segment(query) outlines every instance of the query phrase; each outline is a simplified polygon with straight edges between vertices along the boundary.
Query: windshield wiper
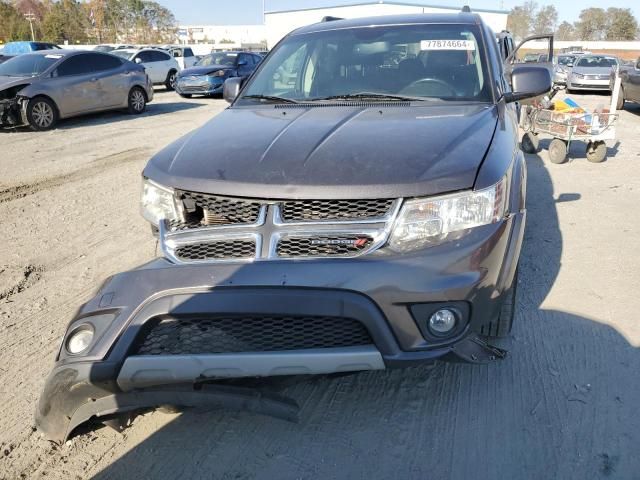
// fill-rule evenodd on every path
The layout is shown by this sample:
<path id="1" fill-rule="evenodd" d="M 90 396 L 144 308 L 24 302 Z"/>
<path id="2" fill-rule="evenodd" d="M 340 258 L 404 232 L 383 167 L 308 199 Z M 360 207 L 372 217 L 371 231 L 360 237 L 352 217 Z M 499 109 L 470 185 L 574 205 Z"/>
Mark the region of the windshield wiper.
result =
<path id="1" fill-rule="evenodd" d="M 309 101 L 338 100 L 359 99 L 393 100 L 402 101 L 432 101 L 436 99 L 425 97 L 421 97 L 391 94 L 387 94 L 372 92 L 359 92 L 359 93 L 335 95 L 324 97 L 310 99 Z"/>
<path id="2" fill-rule="evenodd" d="M 252 99 L 263 100 L 275 103 L 300 103 L 295 100 L 277 96 L 265 95 L 255 94 L 253 95 L 245 95 L 240 98 L 245 99 Z"/>

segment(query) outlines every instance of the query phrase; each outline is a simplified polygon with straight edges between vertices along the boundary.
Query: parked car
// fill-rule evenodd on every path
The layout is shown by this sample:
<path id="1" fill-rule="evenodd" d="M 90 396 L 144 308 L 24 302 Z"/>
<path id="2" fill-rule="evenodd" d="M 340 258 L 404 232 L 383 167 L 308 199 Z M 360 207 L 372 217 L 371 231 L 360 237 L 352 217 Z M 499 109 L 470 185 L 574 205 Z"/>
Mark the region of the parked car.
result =
<path id="1" fill-rule="evenodd" d="M 98 45 L 92 50 L 94 51 L 107 53 L 112 51 L 116 49 L 116 47 L 117 46 L 104 44 L 105 45 Z"/>
<path id="2" fill-rule="evenodd" d="M 193 67 L 180 71 L 176 83 L 176 92 L 187 99 L 193 95 L 206 95 L 221 94 L 224 82 L 227 78 L 236 77 L 241 77 L 245 78 L 252 74 L 263 58 L 259 54 L 240 52 L 220 52 L 205 56 Z"/>
<path id="3" fill-rule="evenodd" d="M 561 85 L 566 85 L 567 78 L 575 61 L 577 56 L 568 54 L 557 55 L 557 62 L 554 67 L 554 83 Z"/>
<path id="4" fill-rule="evenodd" d="M 191 47 L 175 46 L 169 46 L 165 48 L 169 51 L 169 52 L 179 64 L 181 70 L 192 67 L 197 63 L 197 57 L 195 56 Z"/>
<path id="5" fill-rule="evenodd" d="M 60 119 L 101 111 L 125 108 L 132 114 L 141 114 L 153 97 L 153 88 L 142 66 L 105 53 L 68 50 L 50 50 L 18 56 L 0 65 L 0 126 L 29 124 L 34 130 L 48 130 L 54 128 Z"/>
<path id="6" fill-rule="evenodd" d="M 566 82 L 567 91 L 580 90 L 610 90 L 610 80 L 612 71 L 618 68 L 619 64 L 618 58 L 610 55 L 582 55 L 576 59 Z"/>
<path id="7" fill-rule="evenodd" d="M 249 79 L 234 76 L 225 81 L 224 94 L 231 107 L 154 156 L 143 171 L 142 215 L 157 229 L 163 256 L 139 268 L 111 277 L 71 321 L 38 405 L 35 422 L 48 438 L 62 443 L 75 427 L 90 419 L 110 422 L 116 413 L 163 405 L 196 406 L 231 402 L 259 409 L 264 397 L 239 397 L 232 385 L 210 385 L 225 378 L 342 373 L 400 367 L 451 357 L 486 363 L 506 353 L 489 342 L 510 332 L 516 310 L 517 268 L 524 230 L 526 164 L 519 145 L 515 102 L 550 92 L 551 76 L 547 67 L 518 64 L 507 77 L 494 34 L 477 14 L 413 15 L 338 20 L 302 27 L 284 38 Z M 411 52 L 427 51 L 426 64 L 412 57 L 395 66 L 385 61 L 402 44 Z M 293 86 L 274 80 L 274 74 L 284 66 L 298 76 Z"/>
<path id="8" fill-rule="evenodd" d="M 620 67 L 619 74 L 621 78 L 621 87 L 618 98 L 617 109 L 620 110 L 624 109 L 625 102 L 631 102 L 640 103 L 640 58 L 638 58 L 636 62 L 631 65 L 624 65 Z"/>
<path id="9" fill-rule="evenodd" d="M 39 42 L 20 41 L 16 42 L 10 42 L 4 45 L 2 52 L 0 55 L 0 64 L 15 56 L 22 55 L 22 54 L 45 50 L 60 49 L 59 46 L 51 43 L 43 42 Z"/>
<path id="10" fill-rule="evenodd" d="M 150 48 L 144 49 L 117 49 L 110 52 L 115 55 L 141 65 L 145 68 L 148 75 L 154 85 L 164 85 L 167 90 L 174 90 L 177 76 L 180 67 L 177 61 L 167 52 L 160 49 Z"/>

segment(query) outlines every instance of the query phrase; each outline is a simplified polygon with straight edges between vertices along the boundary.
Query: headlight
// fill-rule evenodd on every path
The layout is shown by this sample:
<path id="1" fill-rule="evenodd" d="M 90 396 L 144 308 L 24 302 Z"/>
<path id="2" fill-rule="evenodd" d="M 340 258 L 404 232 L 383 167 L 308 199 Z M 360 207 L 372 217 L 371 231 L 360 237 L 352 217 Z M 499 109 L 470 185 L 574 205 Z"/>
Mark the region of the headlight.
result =
<path id="1" fill-rule="evenodd" d="M 162 219 L 175 220 L 179 218 L 173 189 L 162 186 L 148 179 L 143 179 L 141 206 L 142 214 L 145 219 L 157 226 Z"/>
<path id="2" fill-rule="evenodd" d="M 66 343 L 66 350 L 71 354 L 76 355 L 83 352 L 89 348 L 94 336 L 94 331 L 90 324 L 84 324 L 77 328 L 70 334 Z"/>
<path id="3" fill-rule="evenodd" d="M 484 190 L 466 192 L 438 197 L 410 200 L 404 203 L 400 211 L 389 241 L 389 248 L 399 252 L 404 252 L 422 248 L 440 243 L 446 240 L 449 235 L 476 227 L 493 223 L 498 221 L 504 217 L 506 201 L 505 186 L 505 179 Z"/>

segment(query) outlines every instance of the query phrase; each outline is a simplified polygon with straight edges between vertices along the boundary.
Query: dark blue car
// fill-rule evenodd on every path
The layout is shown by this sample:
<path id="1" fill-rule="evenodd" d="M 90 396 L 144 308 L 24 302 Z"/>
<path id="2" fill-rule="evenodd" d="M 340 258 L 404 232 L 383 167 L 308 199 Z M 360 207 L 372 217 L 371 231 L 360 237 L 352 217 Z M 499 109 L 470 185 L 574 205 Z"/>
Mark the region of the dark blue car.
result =
<path id="1" fill-rule="evenodd" d="M 188 98 L 195 94 L 208 96 L 222 93 L 222 89 L 225 79 L 232 77 L 249 77 L 261 61 L 263 57 L 257 54 L 245 52 L 217 52 L 204 57 L 192 67 L 183 70 L 179 73 L 176 84 L 176 91 L 183 97 Z"/>

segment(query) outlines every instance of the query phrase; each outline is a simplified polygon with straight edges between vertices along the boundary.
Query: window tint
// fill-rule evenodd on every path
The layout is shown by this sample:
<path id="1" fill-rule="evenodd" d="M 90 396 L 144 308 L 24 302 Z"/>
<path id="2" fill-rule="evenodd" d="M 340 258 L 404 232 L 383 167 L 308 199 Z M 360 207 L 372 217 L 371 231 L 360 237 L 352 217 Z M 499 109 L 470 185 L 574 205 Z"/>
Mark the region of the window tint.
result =
<path id="1" fill-rule="evenodd" d="M 95 54 L 88 54 L 83 56 L 89 64 L 91 71 L 102 71 L 115 69 L 123 65 L 119 59 L 109 55 Z"/>
<path id="2" fill-rule="evenodd" d="M 194 56 L 193 52 L 191 48 L 185 48 L 184 51 L 184 57 L 192 57 Z"/>
<path id="3" fill-rule="evenodd" d="M 57 69 L 58 76 L 67 76 L 84 74 L 88 73 L 92 71 L 92 67 L 91 63 L 88 58 L 91 55 L 87 54 L 80 54 L 71 57 L 63 62 Z"/>
<path id="4" fill-rule="evenodd" d="M 172 57 L 168 54 L 163 52 L 157 51 L 151 51 L 150 54 L 152 63 L 153 62 L 159 62 L 168 60 Z"/>
<path id="5" fill-rule="evenodd" d="M 144 63 L 148 63 L 153 61 L 152 56 L 152 52 L 148 51 L 143 51 L 136 55 L 132 60 L 136 60 L 134 59 L 139 57 L 143 64 Z"/>

